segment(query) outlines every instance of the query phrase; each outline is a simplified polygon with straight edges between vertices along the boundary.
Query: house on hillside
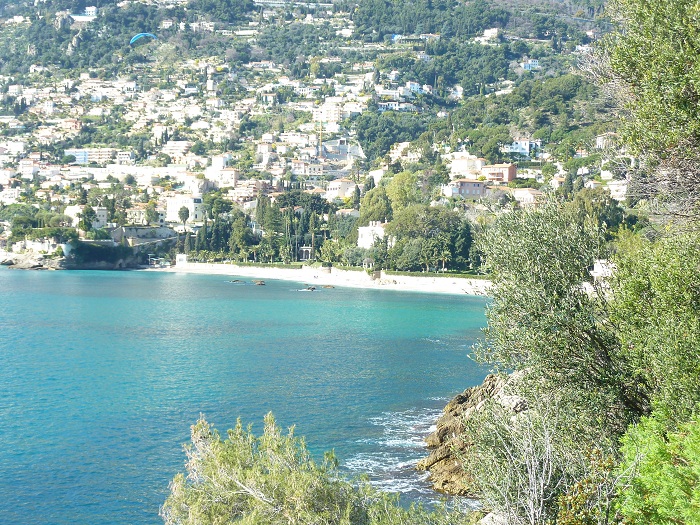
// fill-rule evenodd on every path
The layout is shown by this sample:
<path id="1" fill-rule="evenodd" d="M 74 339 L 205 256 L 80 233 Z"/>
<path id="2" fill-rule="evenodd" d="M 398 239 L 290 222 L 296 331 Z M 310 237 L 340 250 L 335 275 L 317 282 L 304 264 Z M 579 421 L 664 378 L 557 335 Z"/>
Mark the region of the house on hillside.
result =
<path id="1" fill-rule="evenodd" d="M 518 137 L 510 144 L 505 145 L 500 149 L 503 153 L 520 155 L 526 157 L 530 157 L 532 152 L 537 149 L 541 149 L 542 144 L 540 139 L 533 140 L 528 138 Z"/>
<path id="2" fill-rule="evenodd" d="M 345 178 L 341 178 L 328 183 L 326 190 L 325 199 L 329 201 L 332 201 L 336 199 L 344 199 L 353 196 L 357 185 L 355 182 L 350 179 Z"/>
<path id="3" fill-rule="evenodd" d="M 479 181 L 468 179 L 458 179 L 452 181 L 445 185 L 441 185 L 441 191 L 444 196 L 450 198 L 449 197 L 475 200 L 484 196 L 485 192 L 485 185 L 483 181 Z"/>
<path id="4" fill-rule="evenodd" d="M 166 221 L 176 223 L 180 223 L 179 211 L 183 207 L 187 208 L 189 212 L 188 222 L 200 221 L 203 219 L 204 209 L 202 198 L 191 194 L 177 194 L 166 198 Z"/>
<path id="5" fill-rule="evenodd" d="M 507 183 L 513 181 L 516 176 L 517 169 L 515 164 L 510 163 L 508 164 L 502 164 L 486 165 L 481 168 L 481 176 L 485 178 L 488 181 L 498 183 Z"/>
<path id="6" fill-rule="evenodd" d="M 358 227 L 358 237 L 357 246 L 361 248 L 367 249 L 371 248 L 377 239 L 383 239 L 385 236 L 385 225 L 387 224 L 379 221 L 370 221 L 369 226 Z"/>
<path id="7" fill-rule="evenodd" d="M 72 227 L 78 227 L 83 213 L 86 207 L 85 205 L 73 205 L 65 207 L 64 214 L 72 219 Z M 108 223 L 108 211 L 106 207 L 93 207 L 95 214 L 95 218 L 92 223 L 92 228 L 97 229 L 104 228 Z"/>
<path id="8" fill-rule="evenodd" d="M 544 193 L 538 190 L 531 188 L 518 188 L 513 190 L 512 195 L 515 201 L 519 203 L 523 207 L 537 207 L 544 198 Z"/>

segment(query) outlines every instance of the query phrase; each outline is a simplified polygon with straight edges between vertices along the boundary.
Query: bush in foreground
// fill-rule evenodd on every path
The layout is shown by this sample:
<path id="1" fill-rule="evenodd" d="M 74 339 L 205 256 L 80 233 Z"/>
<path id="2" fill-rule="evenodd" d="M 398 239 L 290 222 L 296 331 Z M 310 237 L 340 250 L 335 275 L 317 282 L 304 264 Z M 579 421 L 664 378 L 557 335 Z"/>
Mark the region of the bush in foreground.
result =
<path id="1" fill-rule="evenodd" d="M 187 474 L 179 473 L 170 484 L 170 494 L 160 512 L 166 525 L 244 524 L 267 525 L 336 525 L 456 525 L 469 522 L 465 516 L 445 510 L 430 512 L 416 506 L 406 509 L 399 506 L 398 497 L 374 490 L 365 479 L 352 484 L 339 474 L 334 453 L 326 453 L 323 462 L 317 463 L 311 458 L 303 439 L 295 436 L 292 428 L 285 435 L 276 424 L 272 414 L 265 416 L 263 434 L 258 437 L 252 434 L 250 426 L 244 429 L 239 419 L 235 428 L 227 432 L 227 439 L 223 440 L 218 432 L 202 417 L 191 428 L 191 444 L 185 446 Z"/>

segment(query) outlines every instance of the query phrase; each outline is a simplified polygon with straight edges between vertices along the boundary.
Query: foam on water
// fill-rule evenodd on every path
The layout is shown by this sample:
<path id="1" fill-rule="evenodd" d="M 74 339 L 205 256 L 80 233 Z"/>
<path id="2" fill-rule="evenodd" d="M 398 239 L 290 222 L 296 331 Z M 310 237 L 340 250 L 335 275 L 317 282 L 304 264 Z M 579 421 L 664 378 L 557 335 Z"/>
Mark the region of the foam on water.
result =
<path id="1" fill-rule="evenodd" d="M 380 430 L 376 435 L 356 440 L 362 450 L 343 462 L 343 467 L 353 473 L 362 473 L 368 475 L 371 483 L 378 488 L 392 492 L 398 492 L 412 500 L 417 500 L 428 503 L 435 499 L 435 495 L 427 481 L 428 473 L 414 470 L 417 462 L 429 453 L 424 440 L 435 428 L 435 422 L 442 413 L 441 407 L 437 406 L 434 402 L 426 401 L 427 406 L 394 412 L 384 412 L 380 416 L 368 418 L 369 423 Z"/>

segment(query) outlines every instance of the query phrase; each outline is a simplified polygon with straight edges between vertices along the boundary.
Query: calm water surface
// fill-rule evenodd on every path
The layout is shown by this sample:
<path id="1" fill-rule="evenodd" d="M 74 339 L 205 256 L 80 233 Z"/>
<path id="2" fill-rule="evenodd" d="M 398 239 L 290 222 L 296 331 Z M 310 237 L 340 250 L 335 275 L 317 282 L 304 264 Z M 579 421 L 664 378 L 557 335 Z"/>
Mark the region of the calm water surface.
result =
<path id="1" fill-rule="evenodd" d="M 268 280 L 266 286 L 232 284 L 228 277 L 140 272 L 42 272 L 2 270 L 0 274 L 0 512 L 1 524 L 136 524 L 159 524 L 158 509 L 167 495 L 168 482 L 185 464 L 181 445 L 189 439 L 189 427 L 202 412 L 220 431 L 232 427 L 239 416 L 259 432 L 264 414 L 272 410 L 281 426 L 294 425 L 316 455 L 334 448 L 345 470 L 370 473 L 377 486 L 400 492 L 409 500 L 432 497 L 420 474 L 411 470 L 415 460 L 425 454 L 421 442 L 448 397 L 481 381 L 486 373 L 468 359 L 469 348 L 484 323 L 484 300 L 479 298 L 336 288 L 300 294 L 301 284 Z"/>

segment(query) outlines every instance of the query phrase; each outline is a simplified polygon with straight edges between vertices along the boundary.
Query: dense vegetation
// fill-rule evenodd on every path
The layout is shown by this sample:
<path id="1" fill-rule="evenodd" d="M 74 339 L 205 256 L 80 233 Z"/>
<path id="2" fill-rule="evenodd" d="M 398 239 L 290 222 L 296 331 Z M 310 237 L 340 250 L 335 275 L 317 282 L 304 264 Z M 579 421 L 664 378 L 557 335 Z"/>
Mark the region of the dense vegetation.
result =
<path id="1" fill-rule="evenodd" d="M 621 30 L 613 36 L 592 71 L 615 79 L 618 99 L 626 99 L 626 141 L 640 153 L 641 162 L 630 175 L 640 181 L 638 197 L 664 204 L 651 225 L 634 233 L 623 228 L 606 244 L 610 232 L 597 226 L 586 213 L 573 213 L 568 204 L 554 203 L 537 210 L 502 215 L 477 243 L 491 272 L 493 304 L 487 311 L 488 326 L 484 343 L 474 351 L 477 358 L 497 368 L 520 371 L 520 379 L 510 394 L 522 397 L 529 408 L 515 416 L 496 401 L 470 425 L 473 445 L 463 463 L 468 475 L 479 481 L 485 503 L 511 523 L 624 524 L 697 523 L 700 518 L 696 495 L 700 486 L 698 446 L 700 315 L 699 233 L 695 191 L 684 179 L 669 177 L 667 167 L 681 165 L 698 152 L 692 145 L 694 131 L 682 123 L 698 106 L 682 94 L 693 91 L 692 59 L 663 79 L 649 74 L 649 68 L 666 68 L 663 43 L 658 50 L 647 35 L 673 33 L 681 40 L 693 38 L 694 31 L 685 26 L 682 33 L 668 13 L 684 9 L 684 2 L 644 4 L 623 0 L 614 4 Z M 600 282 L 588 277 L 593 262 L 601 258 L 609 260 L 612 273 Z M 642 92 L 653 87 L 657 99 L 643 99 Z M 646 48 L 649 67 L 637 60 Z"/>
<path id="2" fill-rule="evenodd" d="M 634 192 L 640 196 L 653 195 L 655 202 L 668 213 L 693 215 L 700 196 L 698 192 L 700 143 L 698 92 L 698 34 L 694 24 L 695 6 L 688 2 L 653 2 L 648 5 L 631 0 L 616 0 L 610 4 L 610 13 L 620 30 L 607 37 L 585 69 L 615 97 L 623 124 L 621 131 L 631 151 L 654 176 L 636 178 Z M 690 204 L 691 208 L 677 206 L 679 202 Z"/>
<path id="3" fill-rule="evenodd" d="M 594 23 L 593 17 L 602 10 L 603 2 L 599 0 L 576 2 L 558 2 L 556 6 L 549 2 L 522 2 L 517 0 L 508 2 L 492 2 L 484 0 L 463 3 L 451 0 L 418 0 L 407 2 L 396 0 L 366 0 L 359 2 L 353 16 L 358 36 L 368 41 L 382 41 L 394 35 L 416 35 L 428 33 L 440 34 L 442 38 L 454 38 L 463 41 L 478 35 L 488 28 L 507 28 L 519 37 L 552 40 L 559 42 L 574 41 L 580 43 L 585 37 L 578 24 L 585 16 L 591 16 L 589 22 Z M 579 16 L 578 22 L 574 17 L 566 16 L 567 12 Z"/>
<path id="4" fill-rule="evenodd" d="M 191 429 L 191 445 L 186 446 L 187 462 L 187 475 L 179 474 L 170 485 L 170 495 L 160 511 L 166 525 L 192 525 L 206 523 L 244 523 L 260 525 L 316 524 L 325 525 L 363 524 L 368 525 L 391 525 L 403 523 L 418 525 L 458 525 L 466 519 L 455 512 L 427 512 L 416 506 L 405 510 L 399 506 L 396 498 L 372 488 L 366 481 L 348 482 L 339 475 L 337 461 L 332 453 L 327 453 L 320 464 L 311 458 L 303 439 L 296 437 L 292 428 L 285 434 L 276 424 L 272 415 L 267 414 L 262 435 L 256 436 L 239 421 L 235 428 L 228 431 L 225 439 L 202 418 Z"/>
<path id="5" fill-rule="evenodd" d="M 410 142 L 416 140 L 425 129 L 424 121 L 418 116 L 390 111 L 382 113 L 366 112 L 359 116 L 354 122 L 357 132 L 357 137 L 367 158 L 371 160 L 382 157 L 388 152 L 392 145 L 398 142 Z"/>
<path id="6" fill-rule="evenodd" d="M 1 33 L 5 45 L 0 47 L 1 72 L 5 74 L 26 73 L 32 63 L 47 67 L 53 66 L 63 69 L 79 69 L 91 67 L 101 67 L 108 71 L 117 71 L 126 66 L 147 62 L 154 46 L 143 40 L 136 45 L 129 45 L 131 37 L 140 32 L 156 33 L 161 41 L 168 41 L 183 53 L 194 48 L 204 39 L 204 35 L 187 30 L 183 35 L 177 34 L 177 24 L 214 19 L 220 22 L 233 23 L 241 20 L 252 8 L 253 3 L 228 0 L 194 0 L 186 7 L 168 8 L 137 2 L 120 5 L 116 2 L 104 2 L 100 4 L 97 19 L 85 27 L 76 27 L 66 13 L 83 14 L 85 1 L 77 3 L 47 2 L 42 5 L 41 17 L 37 17 L 33 11 L 17 7 L 15 11 L 29 17 L 32 23 L 18 25 Z M 172 20 L 176 25 L 171 29 L 165 30 L 161 28 L 162 20 Z M 226 47 L 222 43 L 221 52 Z"/>
<path id="7" fill-rule="evenodd" d="M 468 3 L 461 3 L 451 0 L 423 0 L 411 2 L 404 2 L 397 0 L 363 0 L 359 5 L 353 15 L 357 33 L 367 40 L 382 41 L 386 35 L 390 36 L 395 34 L 408 35 L 427 33 L 438 33 L 446 37 L 469 38 L 481 33 L 488 28 L 505 26 L 509 19 L 509 12 L 486 1 L 480 0 Z"/>
<path id="8" fill-rule="evenodd" d="M 306 57 L 323 55 L 330 42 L 335 39 L 335 31 L 328 23 L 320 27 L 312 25 L 299 23 L 292 23 L 288 25 L 267 27 L 257 40 L 256 45 L 265 59 L 272 59 L 292 68 L 292 72 L 298 72 L 295 77 L 299 78 L 301 74 L 292 66 L 296 64 L 301 65 L 308 61 Z"/>

